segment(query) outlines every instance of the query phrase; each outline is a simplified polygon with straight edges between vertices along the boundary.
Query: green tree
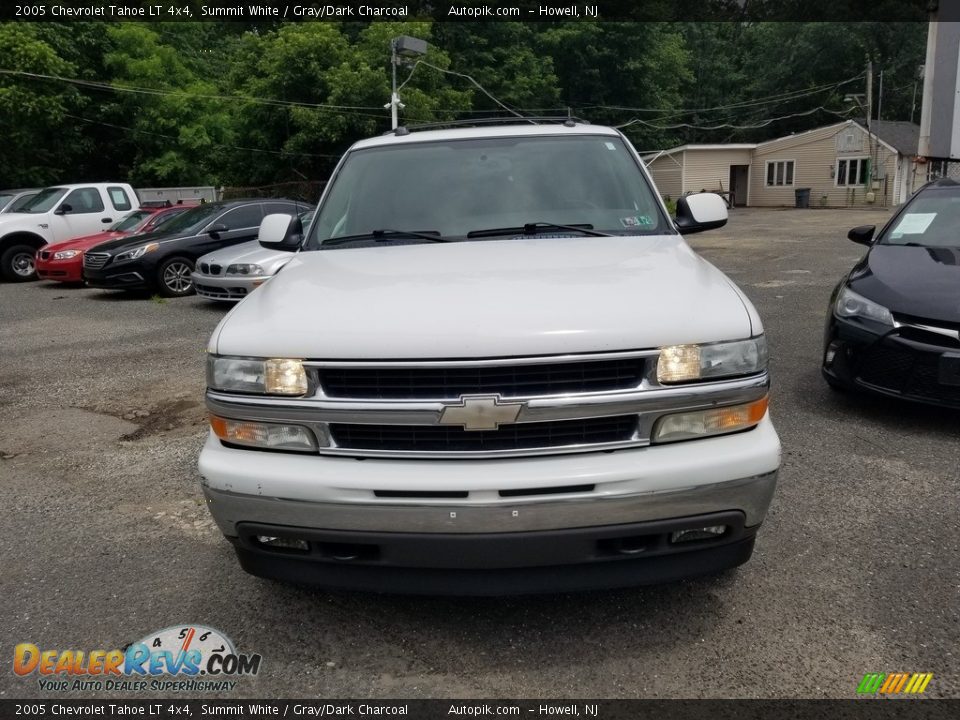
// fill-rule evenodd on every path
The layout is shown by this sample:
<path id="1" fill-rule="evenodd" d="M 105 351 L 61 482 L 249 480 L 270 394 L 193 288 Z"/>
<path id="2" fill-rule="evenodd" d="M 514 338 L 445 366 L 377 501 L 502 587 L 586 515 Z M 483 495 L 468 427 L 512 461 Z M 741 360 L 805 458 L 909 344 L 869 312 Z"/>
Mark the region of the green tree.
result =
<path id="1" fill-rule="evenodd" d="M 646 121 L 651 115 L 648 110 L 668 112 L 683 103 L 682 91 L 690 79 L 690 53 L 676 25 L 662 23 L 569 22 L 544 25 L 539 38 L 539 48 L 551 57 L 562 88 L 562 103 L 581 109 L 590 121 L 616 125 L 633 118 Z M 637 122 L 626 131 L 636 145 L 645 148 L 663 144 L 670 134 Z"/>
<path id="2" fill-rule="evenodd" d="M 4 139 L 4 152 L 0 154 L 0 187 L 48 184 L 72 179 L 78 135 L 76 123 L 71 117 L 82 105 L 83 99 L 75 88 L 58 81 L 13 74 L 0 74 L 0 132 Z M 46 75 L 69 76 L 76 70 L 73 65 L 62 58 L 52 46 L 42 38 L 39 25 L 28 23 L 0 23 L 0 52 L 5 70 Z"/>
<path id="3" fill-rule="evenodd" d="M 228 102 L 215 97 L 221 92 L 216 82 L 192 70 L 184 52 L 182 38 L 197 31 L 194 23 L 170 23 L 166 42 L 155 27 L 145 23 L 127 22 L 107 28 L 112 47 L 105 57 L 105 66 L 112 74 L 112 82 L 118 89 L 114 102 L 106 111 L 101 122 L 117 126 L 118 135 L 127 132 L 126 145 L 131 148 L 131 180 L 143 184 L 216 184 L 231 146 L 233 120 Z"/>
<path id="4" fill-rule="evenodd" d="M 349 37 L 340 25 L 329 23 L 288 24 L 262 35 L 247 33 L 242 39 L 234 59 L 230 80 L 236 94 L 252 99 L 239 107 L 235 117 L 238 143 L 263 152 L 235 152 L 230 163 L 229 178 L 236 184 L 256 185 L 299 178 L 325 179 L 342 152 L 355 140 L 389 129 L 389 110 L 383 107 L 390 97 L 389 39 L 403 33 L 430 39 L 429 23 L 373 23 Z M 404 121 L 426 121 L 443 117 L 469 106 L 470 92 L 453 90 L 445 79 L 421 67 L 403 90 Z M 450 63 L 445 53 L 432 47 L 429 54 L 430 62 L 442 67 Z M 252 98 L 272 99 L 280 102 L 266 103 Z"/>

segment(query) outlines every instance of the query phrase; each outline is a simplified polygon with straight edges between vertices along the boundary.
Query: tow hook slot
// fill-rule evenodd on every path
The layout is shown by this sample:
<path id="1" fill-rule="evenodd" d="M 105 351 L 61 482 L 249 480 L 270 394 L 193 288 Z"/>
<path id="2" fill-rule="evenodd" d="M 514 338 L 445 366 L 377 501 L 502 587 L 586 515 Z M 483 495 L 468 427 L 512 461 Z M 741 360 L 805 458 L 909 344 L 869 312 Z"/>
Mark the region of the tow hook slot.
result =
<path id="1" fill-rule="evenodd" d="M 321 557 L 340 562 L 358 562 L 378 560 L 380 555 L 379 546 L 370 544 L 314 542 L 316 550 Z"/>
<path id="2" fill-rule="evenodd" d="M 653 548 L 656 544 L 658 540 L 659 535 L 639 535 L 616 538 L 610 538 L 599 540 L 597 544 L 599 553 L 606 556 L 633 556 L 641 554 Z"/>

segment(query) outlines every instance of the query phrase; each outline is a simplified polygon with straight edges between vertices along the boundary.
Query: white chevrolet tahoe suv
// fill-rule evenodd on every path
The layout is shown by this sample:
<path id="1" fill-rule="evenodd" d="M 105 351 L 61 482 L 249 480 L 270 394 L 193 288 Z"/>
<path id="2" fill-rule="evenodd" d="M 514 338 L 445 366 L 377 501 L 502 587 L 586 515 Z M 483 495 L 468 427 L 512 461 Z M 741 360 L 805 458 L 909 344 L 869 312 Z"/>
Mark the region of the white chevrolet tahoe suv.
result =
<path id="1" fill-rule="evenodd" d="M 633 585 L 719 571 L 747 561 L 775 489 L 780 443 L 768 415 L 767 345 L 760 319 L 748 299 L 726 276 L 691 250 L 681 235 L 724 225 L 728 215 L 722 199 L 712 193 L 682 197 L 671 220 L 638 154 L 615 129 L 568 121 L 414 131 L 405 129 L 357 143 L 348 150 L 329 181 L 307 233 L 290 216 L 265 217 L 259 239 L 266 247 L 300 250 L 283 270 L 227 313 L 209 341 L 207 404 L 212 428 L 198 463 L 208 507 L 245 569 L 256 575 L 329 587 L 424 593 L 481 594 L 522 593 Z"/>
<path id="2" fill-rule="evenodd" d="M 85 183 L 47 187 L 37 192 L 32 199 L 15 211 L 0 214 L 0 274 L 8 281 L 21 282 L 36 278 L 34 260 L 36 252 L 46 245 L 60 243 L 82 236 L 98 233 L 140 206 L 138 195 L 128 183 Z"/>

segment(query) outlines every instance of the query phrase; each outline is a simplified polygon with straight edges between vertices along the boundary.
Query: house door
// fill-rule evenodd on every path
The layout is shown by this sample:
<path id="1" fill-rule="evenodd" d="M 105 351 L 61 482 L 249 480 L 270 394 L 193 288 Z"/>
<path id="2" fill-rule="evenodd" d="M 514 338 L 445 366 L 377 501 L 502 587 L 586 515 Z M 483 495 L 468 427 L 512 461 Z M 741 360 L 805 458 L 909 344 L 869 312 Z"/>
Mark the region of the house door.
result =
<path id="1" fill-rule="evenodd" d="M 730 205 L 736 207 L 745 207 L 747 204 L 747 200 L 749 176 L 749 165 L 730 165 L 729 184 L 731 199 Z"/>

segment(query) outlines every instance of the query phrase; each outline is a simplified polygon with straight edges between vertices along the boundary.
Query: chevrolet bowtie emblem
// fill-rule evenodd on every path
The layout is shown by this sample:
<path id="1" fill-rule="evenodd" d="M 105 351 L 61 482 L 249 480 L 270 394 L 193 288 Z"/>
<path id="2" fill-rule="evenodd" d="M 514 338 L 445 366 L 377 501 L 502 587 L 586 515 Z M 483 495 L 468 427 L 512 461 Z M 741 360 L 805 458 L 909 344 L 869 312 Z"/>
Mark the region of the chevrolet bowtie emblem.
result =
<path id="1" fill-rule="evenodd" d="M 459 404 L 444 406 L 438 422 L 443 425 L 459 425 L 468 431 L 495 430 L 502 424 L 514 423 L 525 404 L 520 402 L 502 403 L 499 395 L 461 395 Z"/>

